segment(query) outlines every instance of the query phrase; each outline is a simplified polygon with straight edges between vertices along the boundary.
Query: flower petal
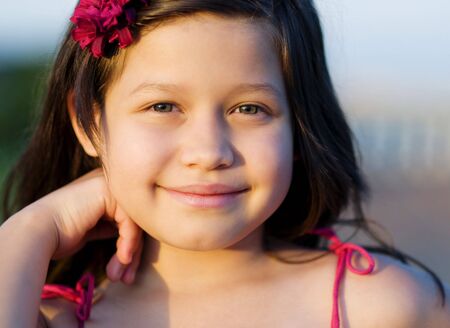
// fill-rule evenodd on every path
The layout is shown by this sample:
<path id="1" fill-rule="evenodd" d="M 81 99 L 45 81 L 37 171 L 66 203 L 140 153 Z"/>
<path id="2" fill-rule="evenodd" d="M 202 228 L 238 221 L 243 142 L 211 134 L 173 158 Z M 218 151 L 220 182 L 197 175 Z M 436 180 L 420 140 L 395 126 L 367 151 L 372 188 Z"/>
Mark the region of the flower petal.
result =
<path id="1" fill-rule="evenodd" d="M 119 45 L 120 48 L 124 48 L 132 43 L 133 39 L 130 31 L 128 27 L 126 27 L 118 31 Z"/>
<path id="2" fill-rule="evenodd" d="M 117 41 L 119 47 L 124 48 L 133 42 L 133 38 L 130 27 L 137 20 L 137 9 L 149 4 L 149 0 L 80 0 L 70 20 L 73 22 L 75 26 L 72 31 L 72 38 L 79 43 L 82 49 L 90 46 L 91 53 L 97 58 L 103 56 L 104 47 L 106 42 L 112 43 Z"/>
<path id="3" fill-rule="evenodd" d="M 98 58 L 102 57 L 103 53 L 103 44 L 104 38 L 105 37 L 101 36 L 95 39 L 91 46 L 91 51 L 94 56 L 94 57 Z"/>
<path id="4" fill-rule="evenodd" d="M 97 35 L 95 23 L 94 25 L 92 22 L 86 21 L 81 21 L 77 27 L 77 28 L 73 29 L 72 34 L 72 36 L 74 40 L 79 42 L 81 47 L 83 49 L 88 45 L 94 41 Z"/>

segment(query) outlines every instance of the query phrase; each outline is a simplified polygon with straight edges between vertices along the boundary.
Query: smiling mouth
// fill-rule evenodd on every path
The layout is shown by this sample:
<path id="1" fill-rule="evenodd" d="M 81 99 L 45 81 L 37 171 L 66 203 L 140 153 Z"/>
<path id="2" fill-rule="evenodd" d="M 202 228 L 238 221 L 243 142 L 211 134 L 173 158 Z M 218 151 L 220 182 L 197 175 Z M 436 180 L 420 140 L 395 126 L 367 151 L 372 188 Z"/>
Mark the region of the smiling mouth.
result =
<path id="1" fill-rule="evenodd" d="M 229 206 L 235 204 L 238 199 L 249 190 L 249 188 L 243 189 L 234 190 L 229 192 L 211 192 L 214 187 L 206 187 L 202 192 L 198 192 L 202 187 L 197 187 L 197 192 L 188 191 L 181 191 L 177 189 L 172 189 L 161 187 L 164 190 L 169 194 L 172 198 L 181 203 L 192 207 L 203 208 L 219 208 Z M 210 193 L 205 192 L 206 189 L 210 190 Z M 191 188 L 192 191 L 195 188 Z"/>

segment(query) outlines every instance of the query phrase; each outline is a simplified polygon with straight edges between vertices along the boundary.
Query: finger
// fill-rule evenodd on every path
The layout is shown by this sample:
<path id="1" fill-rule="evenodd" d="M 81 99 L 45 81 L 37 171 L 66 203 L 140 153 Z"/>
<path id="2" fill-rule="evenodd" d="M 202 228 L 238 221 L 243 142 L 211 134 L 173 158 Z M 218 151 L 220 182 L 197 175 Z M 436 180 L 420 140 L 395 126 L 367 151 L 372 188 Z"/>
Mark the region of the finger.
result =
<path id="1" fill-rule="evenodd" d="M 141 257 L 143 248 L 143 239 L 142 237 L 138 247 L 138 248 L 134 254 L 133 257 L 131 264 L 126 268 L 121 278 L 122 281 L 127 284 L 131 284 L 134 282 L 137 270 L 141 261 Z"/>
<path id="2" fill-rule="evenodd" d="M 119 234 L 120 236 L 117 241 L 117 251 L 116 253 L 118 258 L 122 264 L 129 264 L 132 260 L 133 254 L 139 246 L 140 240 L 142 237 L 142 231 L 140 227 L 135 224 L 132 220 L 128 218 L 119 223 L 118 226 Z"/>
<path id="3" fill-rule="evenodd" d="M 109 279 L 114 282 L 119 281 L 124 272 L 126 267 L 126 266 L 120 263 L 118 259 L 116 254 L 114 254 L 108 263 L 106 268 L 106 272 Z"/>

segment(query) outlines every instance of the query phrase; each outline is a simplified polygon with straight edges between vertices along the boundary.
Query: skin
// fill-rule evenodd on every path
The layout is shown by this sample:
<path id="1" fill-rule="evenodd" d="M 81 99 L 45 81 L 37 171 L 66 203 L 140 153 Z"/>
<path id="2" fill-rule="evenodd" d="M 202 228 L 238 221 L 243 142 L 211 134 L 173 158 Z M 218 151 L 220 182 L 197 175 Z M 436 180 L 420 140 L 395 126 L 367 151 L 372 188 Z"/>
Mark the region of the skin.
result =
<path id="1" fill-rule="evenodd" d="M 219 19 L 215 17 L 199 15 L 194 18 L 167 24 L 146 34 L 133 46 L 128 49 L 120 75 L 111 85 L 106 93 L 105 110 L 101 124 L 103 132 L 102 149 L 97 153 L 88 139 L 74 123 L 74 128 L 87 153 L 94 156 L 101 154 L 110 191 L 122 212 L 146 233 L 143 256 L 134 289 L 156 292 L 162 290 L 177 294 L 215 288 L 233 284 L 267 274 L 267 268 L 273 266 L 274 261 L 261 250 L 262 224 L 282 202 L 289 188 L 292 172 L 293 151 L 290 114 L 277 55 L 262 25 L 241 21 Z M 181 185 L 218 183 L 246 188 L 245 192 L 227 205 L 216 208 L 197 208 L 175 201 L 166 190 Z M 264 84 L 271 84 L 272 90 L 243 88 L 241 84 Z M 150 83 L 170 83 L 177 86 L 177 90 L 151 87 Z M 109 276 L 114 276 L 116 262 L 109 265 Z M 124 280 L 131 283 L 134 272 L 129 270 L 130 274 Z M 154 106 L 158 104 L 166 104 L 159 113 Z M 254 105 L 248 109 L 242 105 Z"/>
<path id="2" fill-rule="evenodd" d="M 250 260 L 257 262 L 267 258 L 261 250 L 262 224 L 281 203 L 288 191 L 292 172 L 293 150 L 289 110 L 278 59 L 266 32 L 259 25 L 198 15 L 194 18 L 167 24 L 144 35 L 135 45 L 128 49 L 122 72 L 107 91 L 102 125 L 104 133 L 102 158 L 111 191 L 118 204 L 131 219 L 148 234 L 143 250 L 151 264 L 143 267 L 142 272 L 150 282 L 157 273 L 171 290 L 199 288 L 199 284 L 219 283 L 218 279 L 235 279 L 243 274 L 242 270 L 235 270 Z M 177 202 L 167 190 L 186 185 L 219 183 L 248 189 L 229 204 L 216 208 L 197 208 Z M 274 90 L 245 90 L 240 84 L 271 84 Z M 150 85 L 156 83 L 175 84 L 170 90 L 158 88 Z M 241 107 L 254 104 L 256 108 Z M 179 275 L 181 265 L 185 274 Z"/>

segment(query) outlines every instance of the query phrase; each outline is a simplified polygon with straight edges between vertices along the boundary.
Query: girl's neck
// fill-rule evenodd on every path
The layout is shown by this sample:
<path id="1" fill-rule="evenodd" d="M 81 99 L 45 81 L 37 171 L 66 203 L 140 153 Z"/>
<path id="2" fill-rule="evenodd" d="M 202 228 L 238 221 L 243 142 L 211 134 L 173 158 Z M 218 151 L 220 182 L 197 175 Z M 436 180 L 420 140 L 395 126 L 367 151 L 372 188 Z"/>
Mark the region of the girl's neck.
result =
<path id="1" fill-rule="evenodd" d="M 163 288 L 172 292 L 181 292 L 198 291 L 202 289 L 221 288 L 225 286 L 235 285 L 239 282 L 252 280 L 268 270 L 262 270 L 274 261 L 264 253 L 262 246 L 262 226 L 231 247 L 209 251 L 194 251 L 177 248 L 160 242 L 146 235 L 141 265 L 137 277 L 144 288 Z"/>

